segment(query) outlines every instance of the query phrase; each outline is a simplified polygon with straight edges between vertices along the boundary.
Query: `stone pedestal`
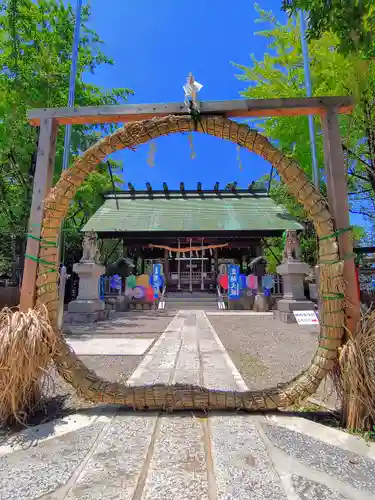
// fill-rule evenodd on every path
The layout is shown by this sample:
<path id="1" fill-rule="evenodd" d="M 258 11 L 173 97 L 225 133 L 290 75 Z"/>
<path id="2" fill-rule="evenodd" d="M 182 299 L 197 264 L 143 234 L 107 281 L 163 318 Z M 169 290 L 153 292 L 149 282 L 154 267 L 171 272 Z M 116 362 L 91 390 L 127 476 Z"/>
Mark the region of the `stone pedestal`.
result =
<path id="1" fill-rule="evenodd" d="M 277 267 L 277 273 L 281 275 L 283 279 L 283 286 L 284 294 L 282 299 L 278 301 L 277 308 L 274 312 L 274 318 L 282 321 L 286 323 L 291 323 L 296 322 L 293 311 L 310 310 L 314 310 L 314 303 L 310 301 L 306 300 L 304 293 L 303 279 L 310 271 L 308 264 L 295 260 L 286 260 L 285 262 Z"/>
<path id="2" fill-rule="evenodd" d="M 79 292 L 76 300 L 69 303 L 68 308 L 68 314 L 65 320 L 70 323 L 82 323 L 93 322 L 105 319 L 109 316 L 109 311 L 105 309 L 105 303 L 99 298 L 99 283 L 100 277 L 105 271 L 105 267 L 92 261 L 81 261 L 73 265 L 73 271 L 77 273 L 79 277 Z"/>
<path id="3" fill-rule="evenodd" d="M 270 308 L 269 302 L 268 298 L 263 294 L 265 293 L 258 293 L 255 297 L 254 301 L 253 310 L 256 312 L 268 312 Z"/>

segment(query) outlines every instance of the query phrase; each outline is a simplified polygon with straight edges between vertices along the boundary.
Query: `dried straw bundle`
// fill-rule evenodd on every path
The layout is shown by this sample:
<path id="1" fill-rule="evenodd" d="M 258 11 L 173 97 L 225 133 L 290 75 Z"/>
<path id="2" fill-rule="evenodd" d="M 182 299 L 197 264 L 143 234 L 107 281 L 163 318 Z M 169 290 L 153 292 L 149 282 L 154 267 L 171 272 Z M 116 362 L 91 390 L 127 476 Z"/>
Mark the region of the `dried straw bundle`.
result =
<path id="1" fill-rule="evenodd" d="M 351 336 L 340 352 L 338 369 L 335 377 L 335 381 L 346 405 L 350 410 L 347 416 L 346 426 L 350 429 L 370 430 L 375 421 L 375 312 L 371 310 L 362 315 L 355 337 Z M 349 403 L 355 401 L 355 405 Z"/>
<path id="2" fill-rule="evenodd" d="M 5 308 L 0 311 L 0 423 L 5 423 L 12 420 L 20 422 L 24 422 L 30 410 L 34 409 L 39 400 L 39 383 L 48 366 L 51 362 L 56 350 L 57 338 L 49 320 L 47 308 L 43 305 L 35 309 L 24 313 Z"/>

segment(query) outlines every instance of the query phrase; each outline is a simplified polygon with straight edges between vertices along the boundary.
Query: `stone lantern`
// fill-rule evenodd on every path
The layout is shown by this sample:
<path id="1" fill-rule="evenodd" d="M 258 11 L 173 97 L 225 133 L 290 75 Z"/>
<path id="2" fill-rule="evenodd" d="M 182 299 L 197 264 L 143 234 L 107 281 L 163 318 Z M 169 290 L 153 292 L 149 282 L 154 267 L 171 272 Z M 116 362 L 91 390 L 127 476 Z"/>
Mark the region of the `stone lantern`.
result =
<path id="1" fill-rule="evenodd" d="M 68 322 L 94 322 L 106 318 L 105 303 L 100 299 L 99 292 L 99 286 L 100 278 L 105 272 L 105 267 L 98 262 L 100 256 L 97 244 L 97 235 L 93 232 L 86 232 L 82 242 L 83 255 L 79 263 L 74 264 L 73 271 L 77 273 L 79 277 L 79 290 L 77 299 L 69 303 L 68 308 Z"/>
<path id="2" fill-rule="evenodd" d="M 309 274 L 311 270 L 309 265 L 301 261 L 300 256 L 300 244 L 296 231 L 288 230 L 286 234 L 283 263 L 276 268 L 278 274 L 282 275 L 283 285 L 283 298 L 277 302 L 277 310 L 273 312 L 275 318 L 287 323 L 291 323 L 296 322 L 293 311 L 301 311 L 314 310 L 314 303 L 305 298 L 303 280 L 305 275 Z"/>

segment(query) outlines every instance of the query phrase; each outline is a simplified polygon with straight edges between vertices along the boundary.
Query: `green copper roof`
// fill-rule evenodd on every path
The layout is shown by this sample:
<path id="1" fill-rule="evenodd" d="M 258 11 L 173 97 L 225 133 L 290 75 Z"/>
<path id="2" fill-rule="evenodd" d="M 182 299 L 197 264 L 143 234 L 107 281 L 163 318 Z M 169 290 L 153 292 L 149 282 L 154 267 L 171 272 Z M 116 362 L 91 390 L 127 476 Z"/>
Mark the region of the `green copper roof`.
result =
<path id="1" fill-rule="evenodd" d="M 120 194 L 117 199 L 118 207 L 113 197 L 106 199 L 102 206 L 84 226 L 83 231 L 94 231 L 99 233 L 110 232 L 125 232 L 164 231 L 178 232 L 199 231 L 282 231 L 286 229 L 302 230 L 302 226 L 287 213 L 285 209 L 279 206 L 270 198 L 266 196 L 220 196 L 190 197 L 177 196 L 168 199 L 164 196 L 158 196 L 151 199 L 146 196 L 139 198 L 124 197 Z"/>

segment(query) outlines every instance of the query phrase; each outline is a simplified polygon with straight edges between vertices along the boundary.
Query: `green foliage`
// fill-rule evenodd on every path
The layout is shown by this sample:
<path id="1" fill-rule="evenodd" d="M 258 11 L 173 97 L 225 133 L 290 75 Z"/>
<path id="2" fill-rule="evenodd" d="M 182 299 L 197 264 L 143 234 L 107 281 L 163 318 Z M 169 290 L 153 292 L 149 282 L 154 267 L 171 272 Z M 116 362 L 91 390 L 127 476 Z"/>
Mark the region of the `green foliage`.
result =
<path id="1" fill-rule="evenodd" d="M 282 6 L 283 10 L 291 14 L 295 14 L 300 8 L 309 12 L 309 29 L 308 34 L 310 38 L 316 39 L 320 38 L 323 34 L 330 31 L 338 37 L 340 51 L 346 54 L 353 52 L 357 53 L 361 52 L 368 57 L 375 57 L 374 31 L 375 21 L 375 4 L 373 0 L 282 0 Z"/>
<path id="2" fill-rule="evenodd" d="M 249 82 L 248 87 L 241 94 L 246 98 L 305 97 L 303 59 L 299 27 L 292 18 L 283 23 L 279 22 L 272 14 L 256 6 L 260 17 L 256 22 L 267 24 L 269 28 L 255 33 L 261 37 L 266 38 L 268 42 L 268 50 L 264 55 L 263 59 L 257 60 L 254 55 L 250 55 L 251 61 L 251 66 L 236 64 L 234 65 L 241 70 L 241 74 L 237 75 L 238 79 Z M 335 51 L 337 41 L 333 35 L 327 35 L 321 40 L 310 43 L 311 73 L 313 90 L 315 95 L 344 95 L 349 93 L 355 73 L 350 61 Z M 258 124 L 265 134 L 274 141 L 277 146 L 300 163 L 308 175 L 312 177 L 311 156 L 308 121 L 304 116 L 288 117 L 270 117 Z M 318 164 L 323 175 L 323 146 L 321 134 L 317 133 L 317 150 Z M 350 119 L 344 117 L 342 124 L 343 137 L 346 137 Z M 317 118 L 315 124 L 319 132 L 320 124 Z"/>
<path id="3" fill-rule="evenodd" d="M 0 244 L 0 271 L 8 267 L 14 255 L 16 237 L 23 239 L 27 227 L 36 157 L 38 130 L 28 124 L 26 116 L 28 108 L 63 107 L 67 105 L 72 43 L 74 28 L 74 14 L 71 4 L 64 5 L 61 0 L 15 0 L 0 1 L 0 207 L 0 229 L 2 237 Z M 104 89 L 84 81 L 84 73 L 94 73 L 99 66 L 115 64 L 102 51 L 103 42 L 98 35 L 86 26 L 91 12 L 86 5 L 82 11 L 81 32 L 76 82 L 75 105 L 82 106 L 123 103 L 133 91 L 125 88 Z M 107 167 L 103 165 L 96 173 L 92 174 L 72 205 L 65 228 L 65 241 L 80 241 L 79 230 L 85 221 L 101 203 L 103 193 L 111 188 Z M 97 139 L 98 134 L 111 132 L 112 126 L 106 124 L 100 127 L 73 126 L 71 152 L 73 158 Z M 56 182 L 61 171 L 63 150 L 63 130 L 58 135 L 55 177 Z"/>
<path id="4" fill-rule="evenodd" d="M 256 34 L 268 40 L 268 50 L 260 61 L 251 55 L 251 66 L 235 64 L 242 72 L 237 77 L 250 85 L 241 93 L 246 98 L 305 97 L 303 58 L 299 26 L 294 19 L 290 18 L 284 23 L 278 21 L 272 14 L 256 6 L 260 18 L 256 22 L 268 24 L 266 29 Z M 365 157 L 369 152 L 363 108 L 360 103 L 356 108 L 353 116 L 341 116 L 340 121 L 343 144 L 347 152 L 347 164 L 351 211 L 360 212 L 372 219 L 375 190 L 375 182 L 372 187 L 372 171 L 369 167 L 370 160 Z M 319 40 L 311 40 L 309 44 L 312 84 L 315 95 L 340 95 L 355 94 L 363 96 L 360 90 L 363 78 L 358 76 L 356 67 L 353 63 L 353 58 L 345 56 L 338 51 L 338 39 L 333 33 L 324 33 Z M 311 179 L 312 177 L 311 152 L 307 117 L 298 116 L 294 117 L 270 117 L 255 123 L 272 142 L 286 154 L 297 161 Z M 306 231 L 301 235 L 302 258 L 311 265 L 316 264 L 317 254 L 317 242 L 315 233 L 303 209 L 289 193 L 276 174 L 270 193 L 273 199 L 306 226 Z M 282 256 L 282 240 L 278 238 L 267 239 L 265 250 L 268 259 L 270 270 L 274 271 Z M 326 186 L 324 180 L 324 157 L 321 124 L 316 117 L 315 124 L 317 135 L 317 156 L 320 173 L 322 194 L 326 194 Z M 367 68 L 367 76 L 371 75 L 370 81 L 375 82 L 373 77 L 374 67 L 371 63 Z M 360 238 L 364 233 L 361 228 L 356 228 L 355 238 Z M 260 180 L 267 185 L 269 175 Z"/>

